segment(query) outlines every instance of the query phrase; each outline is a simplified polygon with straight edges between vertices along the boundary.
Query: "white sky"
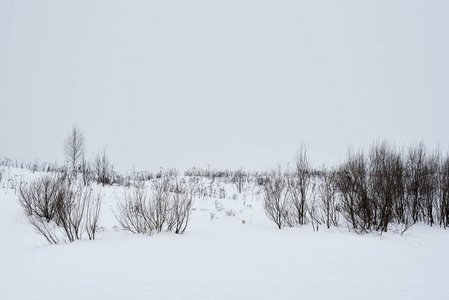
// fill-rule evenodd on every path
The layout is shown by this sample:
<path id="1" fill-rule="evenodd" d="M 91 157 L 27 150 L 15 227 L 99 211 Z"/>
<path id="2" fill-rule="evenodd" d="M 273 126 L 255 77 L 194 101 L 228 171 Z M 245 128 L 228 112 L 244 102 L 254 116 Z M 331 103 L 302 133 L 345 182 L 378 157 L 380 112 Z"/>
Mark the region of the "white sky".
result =
<path id="1" fill-rule="evenodd" d="M 348 146 L 358 147 L 385 138 L 401 146 L 422 140 L 431 148 L 442 147 L 444 151 L 449 149 L 449 1 L 69 1 L 23 1 L 1 0 L 0 8 L 0 156 L 28 161 L 64 162 L 63 142 L 74 123 L 84 131 L 89 158 L 106 144 L 111 159 L 119 171 L 175 167 L 183 170 L 192 167 L 240 168 L 262 170 L 291 160 L 302 141 L 309 144 L 309 153 L 314 165 L 337 162 L 345 157 Z"/>

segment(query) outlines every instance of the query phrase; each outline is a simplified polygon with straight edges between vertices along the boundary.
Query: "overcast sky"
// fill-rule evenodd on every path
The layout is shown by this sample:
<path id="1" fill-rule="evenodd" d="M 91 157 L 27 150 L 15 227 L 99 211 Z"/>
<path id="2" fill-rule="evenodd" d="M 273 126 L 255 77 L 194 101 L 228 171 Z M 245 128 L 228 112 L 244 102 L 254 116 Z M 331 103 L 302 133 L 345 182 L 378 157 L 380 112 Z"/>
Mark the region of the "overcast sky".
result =
<path id="1" fill-rule="evenodd" d="M 368 146 L 375 139 L 387 139 L 401 146 L 423 140 L 432 150 L 439 145 L 446 152 L 449 148 L 449 1 L 119 1 L 23 1 L 1 0 L 0 8 L 0 156 L 29 162 L 34 160 L 64 163 L 63 142 L 74 124 L 84 131 L 88 158 L 106 146 L 116 169 L 123 171 L 176 167 L 182 170 L 192 167 L 239 168 L 263 170 L 291 160 L 302 141 L 309 145 L 309 155 L 316 167 L 324 163 L 332 164 L 344 159 L 348 147 Z"/>

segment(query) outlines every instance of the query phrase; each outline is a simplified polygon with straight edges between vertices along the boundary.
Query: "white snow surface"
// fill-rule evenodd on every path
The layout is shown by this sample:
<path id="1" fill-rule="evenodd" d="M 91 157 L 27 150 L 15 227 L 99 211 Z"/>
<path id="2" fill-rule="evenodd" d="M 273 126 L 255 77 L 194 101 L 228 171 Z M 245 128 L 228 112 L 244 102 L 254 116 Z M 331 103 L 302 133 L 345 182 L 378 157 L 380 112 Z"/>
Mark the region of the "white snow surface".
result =
<path id="1" fill-rule="evenodd" d="M 5 173 L 0 188 L 0 299 L 239 299 L 449 299 L 449 231 L 440 228 L 418 224 L 402 235 L 393 233 L 358 235 L 343 228 L 326 229 L 322 226 L 317 233 L 309 226 L 279 230 L 264 214 L 261 194 L 250 188 L 233 199 L 236 189 L 231 185 L 226 186 L 229 199 L 196 198 L 190 224 L 183 235 L 166 232 L 149 236 L 127 233 L 120 230 L 112 212 L 123 187 L 107 187 L 100 190 L 104 196 L 101 224 L 104 228 L 96 240 L 54 245 L 48 245 L 43 237 L 35 233 L 18 204 L 14 189 L 6 188 Z M 24 170 L 10 169 L 8 175 L 11 179 L 15 174 L 22 174 L 26 177 L 37 176 Z M 228 216 L 225 212 L 232 209 L 236 216 Z M 216 215 L 211 221 L 211 213 Z"/>

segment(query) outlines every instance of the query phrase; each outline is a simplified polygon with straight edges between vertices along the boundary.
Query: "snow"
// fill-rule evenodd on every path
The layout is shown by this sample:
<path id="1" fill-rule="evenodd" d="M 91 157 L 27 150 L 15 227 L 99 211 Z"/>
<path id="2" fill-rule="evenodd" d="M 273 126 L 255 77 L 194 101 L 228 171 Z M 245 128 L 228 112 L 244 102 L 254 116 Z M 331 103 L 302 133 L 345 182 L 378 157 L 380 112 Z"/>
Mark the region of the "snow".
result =
<path id="1" fill-rule="evenodd" d="M 449 248 L 449 233 L 444 229 L 417 224 L 403 235 L 393 233 L 357 235 L 342 227 L 327 229 L 320 227 L 318 233 L 309 226 L 279 230 L 264 215 L 261 195 L 255 190 L 247 190 L 233 199 L 232 186 L 227 186 L 228 199 L 206 198 L 196 198 L 191 221 L 185 234 L 164 233 L 147 236 L 121 232 L 111 212 L 122 192 L 122 187 L 103 187 L 104 200 L 101 223 L 104 228 L 97 240 L 47 246 L 45 239 L 34 232 L 16 201 L 14 190 L 4 186 L 6 175 L 0 185 L 0 299 L 448 299 L 449 260 L 447 255 Z M 23 170 L 11 169 L 11 174 L 23 174 L 25 178 L 36 175 Z M 225 215 L 231 209 L 235 212 L 235 216 Z M 216 215 L 211 221 L 211 212 Z"/>

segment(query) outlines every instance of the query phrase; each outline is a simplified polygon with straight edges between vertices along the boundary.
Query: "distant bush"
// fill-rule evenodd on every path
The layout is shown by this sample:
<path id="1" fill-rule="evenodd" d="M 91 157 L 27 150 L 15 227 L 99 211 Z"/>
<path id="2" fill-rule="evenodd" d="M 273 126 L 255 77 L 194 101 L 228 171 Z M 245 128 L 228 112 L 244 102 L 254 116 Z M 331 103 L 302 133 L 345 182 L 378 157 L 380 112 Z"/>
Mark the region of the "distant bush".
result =
<path id="1" fill-rule="evenodd" d="M 184 183 L 173 177 L 168 174 L 163 174 L 154 183 L 150 192 L 143 182 L 133 186 L 124 192 L 124 196 L 119 202 L 115 216 L 123 229 L 135 233 L 150 234 L 161 232 L 164 228 L 169 231 L 173 230 L 178 234 L 184 233 L 188 225 L 193 204 L 193 199 L 192 194 Z"/>
<path id="2" fill-rule="evenodd" d="M 110 161 L 108 156 L 106 147 L 104 147 L 102 151 L 98 152 L 97 155 L 95 155 L 92 168 L 93 168 L 94 176 L 95 179 L 98 184 L 102 184 L 103 186 L 112 184 L 113 182 L 113 167 L 111 162 Z"/>

